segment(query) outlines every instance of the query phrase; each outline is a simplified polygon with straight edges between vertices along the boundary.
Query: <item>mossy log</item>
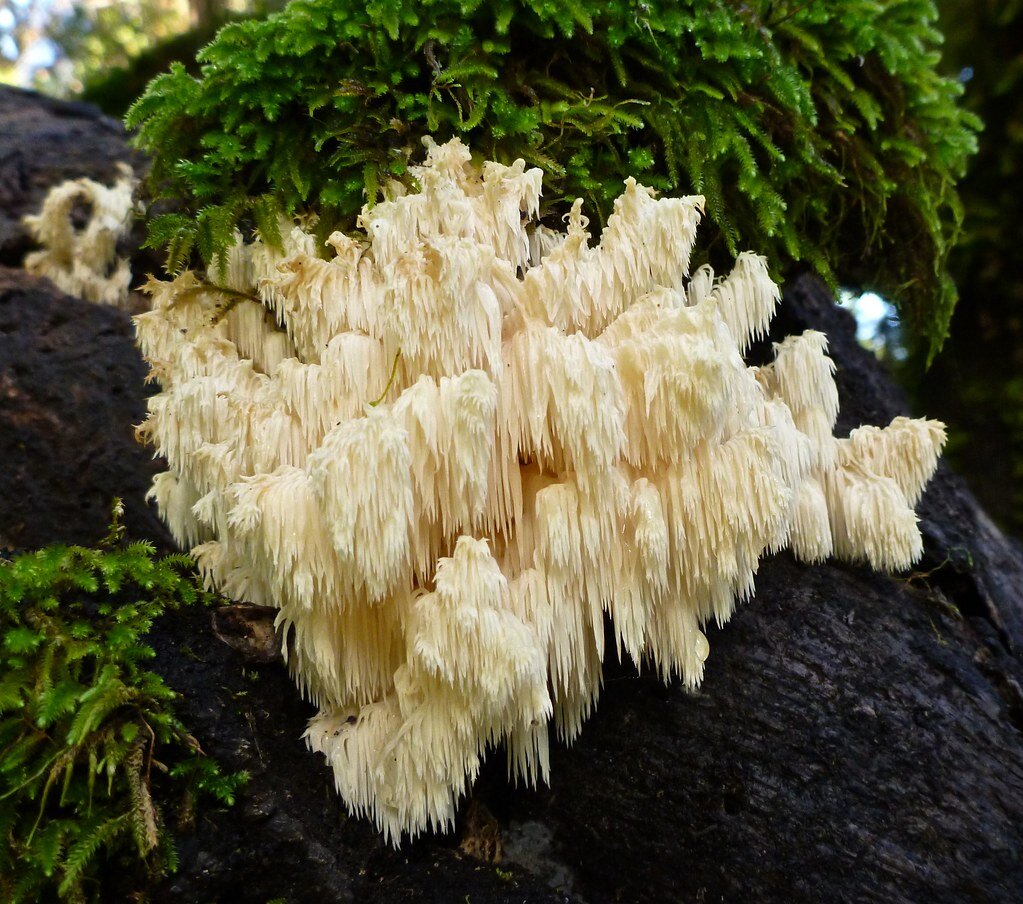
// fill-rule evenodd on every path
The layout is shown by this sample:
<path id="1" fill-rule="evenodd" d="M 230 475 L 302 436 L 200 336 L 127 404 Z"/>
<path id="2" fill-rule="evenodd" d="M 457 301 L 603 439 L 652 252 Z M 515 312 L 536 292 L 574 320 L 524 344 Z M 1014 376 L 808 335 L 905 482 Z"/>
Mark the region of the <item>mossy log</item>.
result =
<path id="1" fill-rule="evenodd" d="M 993 526 L 960 479 L 942 467 L 919 506 L 926 556 L 914 573 L 890 578 L 848 565 L 803 566 L 784 553 L 762 563 L 755 598 L 713 635 L 705 682 L 695 695 L 624 663 L 607 663 L 601 704 L 574 747 L 553 746 L 552 787 L 532 792 L 508 786 L 501 751 L 493 753 L 452 837 L 427 837 L 396 851 L 386 846 L 368 822 L 346 816 L 323 762 L 305 749 L 300 736 L 309 713 L 280 662 L 257 665 L 218 638 L 206 613 L 169 616 L 156 632 L 157 668 L 182 695 L 181 716 L 207 751 L 254 776 L 234 810 L 204 813 L 178 836 L 182 867 L 153 893 L 156 901 L 512 901 L 656 902 L 667 901 L 1018 901 L 1023 880 L 1023 552 Z M 2 269 L 0 295 L 0 547 L 100 539 L 111 496 L 125 496 L 132 534 L 170 543 L 142 497 L 155 466 L 131 443 L 132 425 L 142 419 L 146 389 L 127 314 L 67 298 L 44 281 Z M 905 413 L 905 400 L 875 359 L 856 345 L 853 324 L 820 283 L 807 275 L 788 284 L 774 328 L 779 336 L 811 328 L 826 331 L 838 369 L 842 430 Z M 70 150 L 95 128 L 97 159 L 66 176 L 95 175 L 122 152 L 109 148 L 108 124 L 81 107 L 39 100 L 35 117 L 50 117 L 46 140 Z M 7 119 L 29 96 L 0 90 L 0 120 L 7 154 L 17 141 Z M 0 186 L 13 184 L 7 158 L 29 167 L 37 156 L 30 145 L 0 160 Z M 8 221 L 27 204 L 8 192 L 0 207 Z M 24 142 L 39 142 L 39 129 L 24 131 Z"/>

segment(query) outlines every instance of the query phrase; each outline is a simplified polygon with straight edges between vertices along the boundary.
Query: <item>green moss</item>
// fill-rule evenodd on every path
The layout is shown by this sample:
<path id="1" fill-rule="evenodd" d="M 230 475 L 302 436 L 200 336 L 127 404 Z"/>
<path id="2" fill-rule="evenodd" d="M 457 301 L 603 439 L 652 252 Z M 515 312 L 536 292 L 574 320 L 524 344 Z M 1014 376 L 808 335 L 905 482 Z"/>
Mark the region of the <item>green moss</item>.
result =
<path id="1" fill-rule="evenodd" d="M 162 795 L 180 798 L 185 809 L 198 793 L 229 804 L 246 775 L 222 773 L 217 764 L 205 756 L 173 711 L 174 692 L 144 666 L 155 654 L 145 639 L 156 618 L 169 609 L 205 602 L 209 597 L 196 584 L 186 556 L 157 557 L 148 543 L 123 544 L 116 523 L 102 549 L 56 546 L 0 561 L 0 899 L 9 902 L 112 900 L 106 883 L 116 873 L 123 886 L 175 868 L 175 849 L 152 788 L 160 782 Z"/>
<path id="2" fill-rule="evenodd" d="M 791 0 L 606 2 L 602 0 L 375 0 L 297 0 L 269 20 L 229 25 L 201 54 L 202 74 L 194 78 L 179 64 L 152 82 L 127 119 L 154 160 L 151 183 L 156 196 L 176 200 L 181 210 L 155 219 L 149 244 L 168 250 L 171 269 L 185 265 L 196 251 L 208 262 L 239 225 L 272 231 L 277 214 L 318 213 L 323 233 L 352 225 L 360 207 L 387 177 L 407 181 L 407 163 L 421 154 L 421 137 L 460 135 L 479 155 L 509 161 L 520 156 L 548 172 L 548 209 L 578 195 L 603 219 L 629 173 L 664 191 L 704 193 L 715 232 L 711 258 L 749 248 L 768 255 L 781 274 L 802 261 L 828 279 L 877 289 L 896 299 L 907 319 L 933 351 L 945 337 L 956 293 L 944 265 L 962 217 L 953 186 L 974 146 L 975 120 L 956 105 L 960 86 L 937 75 L 935 8 L 930 0 Z"/>

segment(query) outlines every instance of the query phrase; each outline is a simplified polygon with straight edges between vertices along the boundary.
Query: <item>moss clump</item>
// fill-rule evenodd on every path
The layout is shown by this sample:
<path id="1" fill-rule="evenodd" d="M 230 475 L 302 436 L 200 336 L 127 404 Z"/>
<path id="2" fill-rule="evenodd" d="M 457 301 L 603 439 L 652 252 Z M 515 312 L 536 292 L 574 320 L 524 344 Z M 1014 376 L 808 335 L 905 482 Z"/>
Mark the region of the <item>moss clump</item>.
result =
<path id="1" fill-rule="evenodd" d="M 752 248 L 784 268 L 806 261 L 826 278 L 879 289 L 891 295 L 933 350 L 943 341 L 956 296 L 944 265 L 961 216 L 953 186 L 974 146 L 975 119 L 957 106 L 958 84 L 937 74 L 935 8 L 931 0 L 819 0 L 815 3 L 725 0 L 621 2 L 601 0 L 315 0 L 297 0 L 267 20 L 230 24 L 200 55 L 202 74 L 194 78 L 179 63 L 154 81 L 127 116 L 141 146 L 153 156 L 152 184 L 157 196 L 176 200 L 180 208 L 153 221 L 149 244 L 168 250 L 172 270 L 184 265 L 196 249 L 208 263 L 229 241 L 235 226 L 256 226 L 273 242 L 279 216 L 316 212 L 323 235 L 350 222 L 386 178 L 402 179 L 423 135 L 461 136 L 483 157 L 508 161 L 520 157 L 545 169 L 552 191 L 545 200 L 558 210 L 564 198 L 581 197 L 605 216 L 627 173 L 667 191 L 706 194 L 718 233 L 710 255 Z"/>
<path id="2" fill-rule="evenodd" d="M 203 602 L 209 597 L 196 585 L 187 556 L 156 557 L 148 543 L 122 544 L 116 524 L 104 548 L 52 547 L 0 561 L 0 900 L 11 902 L 111 900 L 108 883 L 114 875 L 121 887 L 175 868 L 175 850 L 153 791 L 157 783 L 163 795 L 177 795 L 186 805 L 198 792 L 230 804 L 245 774 L 225 774 L 202 751 L 172 710 L 175 693 L 144 664 L 155 655 L 145 639 L 156 618 L 169 609 Z"/>

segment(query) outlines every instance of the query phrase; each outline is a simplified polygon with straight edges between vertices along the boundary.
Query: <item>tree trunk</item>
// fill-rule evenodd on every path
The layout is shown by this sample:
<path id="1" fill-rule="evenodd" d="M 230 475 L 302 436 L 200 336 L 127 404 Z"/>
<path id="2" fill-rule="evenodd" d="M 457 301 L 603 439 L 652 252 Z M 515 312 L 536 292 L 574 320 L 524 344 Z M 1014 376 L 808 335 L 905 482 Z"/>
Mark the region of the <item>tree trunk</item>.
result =
<path id="1" fill-rule="evenodd" d="M 214 26 L 217 13 L 217 6 L 219 5 L 212 0 L 189 0 L 189 4 L 191 24 L 193 28 L 204 32 L 210 30 Z"/>
<path id="2" fill-rule="evenodd" d="M 809 568 L 783 553 L 762 562 L 755 597 L 722 629 L 709 628 L 711 648 L 704 685 L 695 695 L 622 663 L 607 662 L 603 697 L 574 747 L 552 746 L 552 787 L 529 791 L 508 785 L 501 752 L 493 752 L 452 837 L 427 837 L 394 852 L 365 820 L 346 816 L 323 761 L 305 749 L 300 736 L 309 713 L 279 661 L 257 667 L 221 639 L 227 619 L 213 631 L 208 612 L 167 617 L 156 632 L 157 668 L 182 695 L 181 714 L 205 749 L 234 769 L 247 768 L 253 777 L 233 810 L 204 812 L 180 841 L 181 869 L 158 888 L 154 900 L 453 902 L 534 901 L 1019 901 L 1023 885 L 1023 553 L 990 523 L 960 479 L 941 468 L 919 507 L 927 554 L 915 573 L 893 578 L 836 562 Z M 145 410 L 141 368 L 126 315 L 61 296 L 47 282 L 0 270 L 0 444 L 3 466 L 0 546 L 98 539 L 110 496 L 125 496 L 134 533 L 169 542 L 141 497 L 154 465 L 125 441 Z M 775 327 L 778 336 L 813 328 L 828 333 L 842 400 L 841 432 L 862 423 L 882 424 L 905 410 L 904 399 L 876 361 L 856 345 L 852 321 L 817 280 L 804 275 L 788 284 Z M 38 116 L 49 116 L 49 141 L 69 147 L 110 125 L 81 109 L 40 101 Z M 16 180 L 0 161 L 5 210 L 24 210 L 9 184 L 38 185 L 33 153 L 25 151 Z M 115 453 L 117 465 L 80 474 L 84 463 Z M 0 123 L 24 96 L 1 92 Z"/>

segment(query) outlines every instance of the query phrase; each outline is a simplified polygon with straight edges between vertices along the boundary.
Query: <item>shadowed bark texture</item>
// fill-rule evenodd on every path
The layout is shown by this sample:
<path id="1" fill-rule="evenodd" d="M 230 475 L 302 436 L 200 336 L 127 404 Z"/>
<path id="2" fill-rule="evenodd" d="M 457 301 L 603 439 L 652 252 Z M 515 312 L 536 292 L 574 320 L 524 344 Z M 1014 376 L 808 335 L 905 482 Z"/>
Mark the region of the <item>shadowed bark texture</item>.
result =
<path id="1" fill-rule="evenodd" d="M 132 535 L 150 538 L 162 549 L 172 548 L 170 535 L 143 500 L 153 476 L 159 469 L 150 451 L 134 442 L 134 426 L 145 418 L 146 365 L 133 351 L 133 328 L 126 313 L 66 296 L 48 281 L 0 265 L 0 546 L 25 549 L 53 542 L 91 544 L 104 535 L 114 497 L 125 499 L 125 522 Z"/>
<path id="2" fill-rule="evenodd" d="M 253 606 L 218 615 L 196 611 L 166 618 L 156 630 L 157 668 L 182 695 L 181 715 L 207 751 L 254 776 L 232 811 L 205 810 L 180 838 L 181 869 L 155 890 L 156 901 L 472 902 L 1019 901 L 1023 883 L 1023 553 L 991 524 L 960 479 L 941 467 L 919 507 L 927 554 L 914 573 L 892 578 L 847 565 L 804 566 L 784 554 L 763 561 L 754 598 L 722 629 L 709 628 L 711 654 L 701 691 L 692 695 L 626 663 L 607 662 L 603 697 L 575 746 L 553 745 L 551 787 L 532 791 L 509 786 L 501 751 L 492 754 L 452 837 L 423 838 L 394 852 L 366 821 L 347 817 L 324 762 L 305 750 L 300 737 L 309 714 L 267 640 L 266 613 Z M 17 547 L 100 538 L 111 496 L 125 496 L 131 533 L 167 546 L 169 539 L 141 498 L 156 467 L 131 438 L 145 407 L 144 371 L 126 314 L 68 299 L 45 282 L 8 270 L 0 276 L 0 545 Z M 876 361 L 856 345 L 852 320 L 811 276 L 792 278 L 775 324 L 776 338 L 812 327 L 829 334 L 842 401 L 841 434 L 862 423 L 882 424 L 906 410 L 904 399 Z M 36 100 L 46 115 L 76 117 L 81 109 Z M 109 125 L 93 116 L 96 133 L 108 139 Z M 96 153 L 122 154 L 97 140 Z M 0 116 L 7 116 L 7 92 L 0 92 Z M 7 185 L 6 164 L 0 159 L 0 184 Z"/>

